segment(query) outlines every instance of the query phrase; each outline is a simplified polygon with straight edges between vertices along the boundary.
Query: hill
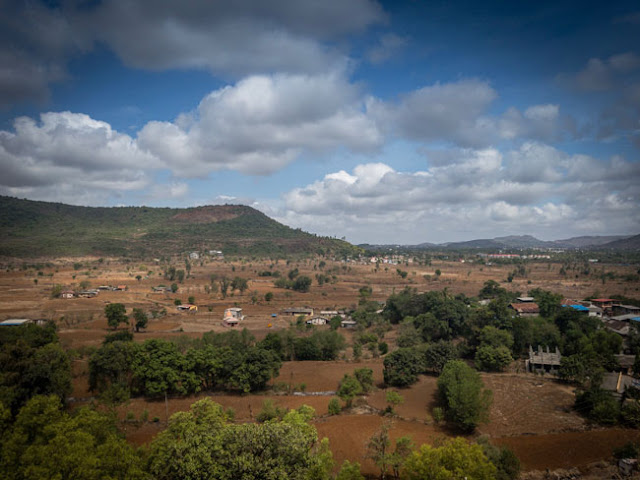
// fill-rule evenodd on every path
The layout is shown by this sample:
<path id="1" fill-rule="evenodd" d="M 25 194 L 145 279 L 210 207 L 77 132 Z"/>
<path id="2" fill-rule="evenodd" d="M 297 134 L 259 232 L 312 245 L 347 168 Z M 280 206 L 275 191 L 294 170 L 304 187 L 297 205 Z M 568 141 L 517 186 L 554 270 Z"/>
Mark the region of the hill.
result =
<path id="1" fill-rule="evenodd" d="M 628 250 L 640 250 L 640 235 L 636 235 L 631 237 L 617 240 L 603 244 L 596 248 L 603 249 Z"/>
<path id="2" fill-rule="evenodd" d="M 0 256 L 24 257 L 102 255 L 130 256 L 169 255 L 192 251 L 221 250 L 228 255 L 240 254 L 245 255 L 274 256 L 296 253 L 332 253 L 338 255 L 354 253 L 357 249 L 349 243 L 340 240 L 317 236 L 281 224 L 251 207 L 240 205 L 205 206 L 185 209 L 140 207 L 85 207 L 26 200 L 0 196 Z"/>

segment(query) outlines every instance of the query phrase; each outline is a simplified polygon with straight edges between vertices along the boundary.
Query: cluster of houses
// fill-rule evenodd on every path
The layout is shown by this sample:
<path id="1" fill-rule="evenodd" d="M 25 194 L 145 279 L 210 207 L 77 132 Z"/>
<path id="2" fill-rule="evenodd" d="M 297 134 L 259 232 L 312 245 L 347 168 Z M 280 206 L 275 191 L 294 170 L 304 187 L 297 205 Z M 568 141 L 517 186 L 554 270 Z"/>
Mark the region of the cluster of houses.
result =
<path id="1" fill-rule="evenodd" d="M 60 297 L 64 299 L 81 298 L 92 298 L 97 296 L 102 291 L 125 291 L 129 288 L 125 285 L 112 286 L 106 285 L 97 287 L 96 289 L 80 290 L 82 291 L 66 290 L 61 292 Z"/>
<path id="2" fill-rule="evenodd" d="M 224 255 L 222 251 L 218 250 L 208 250 L 207 254 L 215 259 L 221 260 L 224 259 Z M 188 253 L 188 256 L 190 260 L 198 260 L 201 258 L 202 254 L 198 251 L 193 251 Z"/>

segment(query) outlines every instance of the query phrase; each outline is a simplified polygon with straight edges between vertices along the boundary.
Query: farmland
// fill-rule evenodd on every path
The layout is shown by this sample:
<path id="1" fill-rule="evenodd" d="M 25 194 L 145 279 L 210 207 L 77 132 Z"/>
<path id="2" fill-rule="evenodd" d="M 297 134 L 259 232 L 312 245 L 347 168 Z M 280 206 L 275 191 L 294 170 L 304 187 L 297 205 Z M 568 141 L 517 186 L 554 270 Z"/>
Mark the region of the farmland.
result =
<path id="1" fill-rule="evenodd" d="M 399 265 L 333 261 L 314 257 L 297 261 L 248 259 L 209 259 L 191 261 L 189 274 L 174 292 L 153 292 L 152 287 L 175 283 L 164 276 L 169 264 L 184 269 L 184 259 L 131 261 L 114 258 L 61 258 L 32 264 L 7 261 L 0 279 L 0 318 L 41 318 L 55 321 L 63 348 L 72 353 L 73 389 L 70 403 L 73 408 L 98 401 L 89 388 L 89 354 L 100 346 L 110 331 L 103 310 L 108 303 L 123 303 L 129 315 L 134 307 L 156 313 L 142 331 L 133 333 L 136 343 L 155 338 L 178 341 L 200 338 L 204 332 L 228 332 L 221 320 L 226 307 L 241 307 L 246 316 L 241 325 L 260 341 L 270 332 L 286 331 L 298 318 L 282 314 L 285 308 L 306 306 L 319 310 L 351 310 L 357 307 L 362 287 L 371 287 L 370 300 L 384 302 L 388 296 L 409 286 L 420 292 L 445 290 L 452 295 L 476 296 L 487 280 L 495 280 L 508 289 L 524 293 L 539 287 L 575 300 L 593 295 L 638 297 L 640 285 L 624 279 L 638 271 L 636 265 L 598 265 L 613 275 L 606 281 L 595 275 L 562 275 L 560 263 L 534 261 L 526 265 L 526 274 L 506 282 L 513 265 L 488 265 L 468 259 L 430 259 L 430 264 L 410 262 Z M 165 427 L 167 415 L 187 410 L 194 401 L 205 396 L 235 412 L 235 422 L 253 422 L 266 399 L 281 407 L 297 408 L 306 403 L 317 411 L 313 422 L 321 437 L 328 437 L 334 458 L 340 464 L 344 459 L 361 462 L 365 473 L 376 474 L 374 462 L 365 458 L 366 442 L 385 423 L 389 423 L 391 439 L 409 435 L 415 444 L 437 443 L 458 433 L 435 421 L 431 414 L 437 400 L 437 376 L 424 375 L 411 387 L 399 390 L 404 399 L 393 418 L 380 415 L 386 406 L 382 355 L 364 350 L 361 360 L 354 360 L 352 346 L 357 331 L 339 329 L 348 346 L 335 361 L 285 361 L 279 374 L 265 391 L 242 395 L 223 392 L 208 392 L 184 397 L 172 396 L 165 401 L 134 397 L 116 408 L 121 428 L 132 445 L 146 444 Z M 587 466 L 593 462 L 609 459 L 612 448 L 639 438 L 636 430 L 593 427 L 573 409 L 574 387 L 550 377 L 524 373 L 523 362 L 517 359 L 506 373 L 482 373 L 483 383 L 494 392 L 488 423 L 481 425 L 470 438 L 486 435 L 493 444 L 508 446 L 520 457 L 525 471 Z M 372 368 L 375 388 L 337 416 L 328 416 L 328 403 L 344 375 L 362 367 Z M 307 293 L 273 287 L 275 276 L 264 276 L 263 272 L 278 272 L 282 277 L 294 269 L 311 278 L 321 273 L 329 279 L 321 285 L 315 280 Z M 76 289 L 81 282 L 89 289 L 104 285 L 124 285 L 126 290 L 116 291 L 102 290 L 95 298 L 50 298 L 55 285 Z M 246 292 L 230 291 L 226 298 L 212 286 L 223 277 L 248 279 Z M 175 300 L 185 303 L 192 301 L 199 307 L 197 313 L 178 313 Z M 396 347 L 397 325 L 383 334 L 392 352 Z M 265 295 L 271 291 L 273 298 L 267 302 Z M 405 278 L 397 271 L 407 271 Z"/>

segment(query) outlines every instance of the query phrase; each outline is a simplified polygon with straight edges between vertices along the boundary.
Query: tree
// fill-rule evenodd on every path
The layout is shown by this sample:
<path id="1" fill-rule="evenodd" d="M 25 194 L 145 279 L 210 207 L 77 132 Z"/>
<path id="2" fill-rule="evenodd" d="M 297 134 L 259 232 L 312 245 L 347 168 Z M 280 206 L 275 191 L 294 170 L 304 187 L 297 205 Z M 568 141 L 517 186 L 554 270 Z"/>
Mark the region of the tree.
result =
<path id="1" fill-rule="evenodd" d="M 374 380 L 373 379 L 373 370 L 365 367 L 366 368 L 362 368 L 354 370 L 354 375 L 361 385 L 363 393 L 368 393 L 372 389 Z"/>
<path id="2" fill-rule="evenodd" d="M 179 288 L 177 284 L 176 283 L 172 283 L 171 288 L 170 286 L 171 290 L 172 293 L 176 293 L 177 292 Z"/>
<path id="3" fill-rule="evenodd" d="M 361 465 L 357 462 L 352 463 L 345 459 L 336 477 L 336 480 L 365 480 L 365 477 L 361 473 Z"/>
<path id="4" fill-rule="evenodd" d="M 404 477 L 408 480 L 455 480 L 459 479 L 476 480 L 495 480 L 496 468 L 484 454 L 481 446 L 476 444 L 470 444 L 463 438 L 459 437 L 445 441 L 443 445 L 439 447 L 424 444 L 407 458 L 404 465 Z"/>
<path id="5" fill-rule="evenodd" d="M 393 414 L 396 406 L 404 402 L 404 398 L 397 392 L 393 390 L 390 390 L 386 392 L 385 396 L 386 402 L 390 405 L 387 407 L 387 411 L 392 414 Z"/>
<path id="6" fill-rule="evenodd" d="M 486 421 L 491 400 L 491 391 L 485 389 L 479 374 L 461 360 L 453 360 L 446 364 L 438 380 L 438 392 L 445 409 L 445 415 L 448 420 L 461 430 L 465 432 L 472 432 L 478 424 Z"/>
<path id="7" fill-rule="evenodd" d="M 97 480 L 107 478 L 115 480 L 141 480 L 147 478 L 142 460 L 119 434 L 111 418 L 106 415 L 87 408 L 81 408 L 71 415 L 63 411 L 59 398 L 52 396 L 35 396 L 23 407 L 10 431 L 3 432 L 4 442 L 0 469 L 7 478 L 74 478 L 86 480 Z"/>
<path id="8" fill-rule="evenodd" d="M 140 282 L 142 278 L 143 277 L 139 274 L 137 275 L 135 276 L 137 277 L 135 277 L 138 282 Z"/>
<path id="9" fill-rule="evenodd" d="M 312 282 L 311 278 L 310 278 L 306 276 L 298 276 L 294 281 L 292 289 L 296 291 L 305 293 L 309 291 Z"/>
<path id="10" fill-rule="evenodd" d="M 386 356 L 383 363 L 384 367 L 383 373 L 385 384 L 398 387 L 407 387 L 417 381 L 417 375 L 423 371 L 422 362 L 419 355 L 415 350 L 407 348 L 401 348 Z"/>
<path id="11" fill-rule="evenodd" d="M 225 276 L 223 276 L 220 280 L 220 289 L 222 296 L 224 300 L 227 296 L 228 290 L 231 283 L 231 281 Z"/>
<path id="12" fill-rule="evenodd" d="M 477 349 L 475 357 L 476 366 L 481 370 L 492 372 L 497 372 L 504 371 L 507 366 L 510 365 L 513 360 L 510 350 L 505 346 L 501 346 L 483 345 Z"/>
<path id="13" fill-rule="evenodd" d="M 154 478 L 163 479 L 177 478 L 184 479 L 210 479 L 230 480 L 242 478 L 312 478 L 320 480 L 328 480 L 332 464 L 327 442 L 318 442 L 317 430 L 308 423 L 313 410 L 308 408 L 289 411 L 281 421 L 240 424 L 229 423 L 223 408 L 207 398 L 194 403 L 189 412 L 178 412 L 172 416 L 167 429 L 157 435 L 149 449 L 149 472 Z"/>
<path id="14" fill-rule="evenodd" d="M 104 307 L 104 313 L 107 318 L 107 324 L 115 330 L 122 323 L 129 323 L 129 317 L 127 317 L 127 311 L 122 303 L 110 303 Z"/>
<path id="15" fill-rule="evenodd" d="M 146 313 L 140 308 L 133 308 L 133 317 L 135 322 L 135 326 L 136 332 L 139 332 L 141 328 L 146 328 L 148 322 L 148 318 Z"/>
<path id="16" fill-rule="evenodd" d="M 459 358 L 458 350 L 452 342 L 448 341 L 441 341 L 427 345 L 420 349 L 423 355 L 423 361 L 425 370 L 439 374 L 442 370 L 447 362 Z"/>
<path id="17" fill-rule="evenodd" d="M 347 408 L 351 407 L 353 399 L 358 395 L 359 395 L 363 392 L 362 387 L 360 383 L 357 378 L 346 373 L 341 381 L 338 389 L 337 394 L 346 404 Z"/>
<path id="18" fill-rule="evenodd" d="M 341 325 L 342 319 L 343 318 L 338 315 L 336 315 L 331 318 L 329 322 L 330 328 L 333 330 L 337 330 Z"/>
<path id="19" fill-rule="evenodd" d="M 239 290 L 241 295 L 247 290 L 248 286 L 248 282 L 246 278 L 239 277 L 235 277 L 232 281 L 231 283 L 231 287 L 232 291 Z"/>
<path id="20" fill-rule="evenodd" d="M 264 297 L 266 302 L 270 302 L 273 298 L 273 293 L 271 292 L 267 292 Z"/>
<path id="21" fill-rule="evenodd" d="M 193 305 L 194 304 L 196 303 L 195 297 L 193 296 L 189 296 L 187 300 L 188 303 Z"/>

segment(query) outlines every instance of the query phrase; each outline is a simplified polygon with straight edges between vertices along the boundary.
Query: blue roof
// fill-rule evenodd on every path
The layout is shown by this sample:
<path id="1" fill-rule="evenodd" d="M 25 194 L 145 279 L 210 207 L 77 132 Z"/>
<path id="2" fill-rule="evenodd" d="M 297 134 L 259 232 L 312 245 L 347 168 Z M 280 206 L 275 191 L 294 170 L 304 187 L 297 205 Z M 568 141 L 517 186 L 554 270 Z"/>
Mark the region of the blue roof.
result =
<path id="1" fill-rule="evenodd" d="M 631 318 L 632 321 L 636 321 L 640 322 L 640 316 L 636 317 Z"/>
<path id="2" fill-rule="evenodd" d="M 562 307 L 570 307 L 578 311 L 583 312 L 588 312 L 589 310 L 589 308 L 582 305 L 564 305 L 563 303 Z"/>

